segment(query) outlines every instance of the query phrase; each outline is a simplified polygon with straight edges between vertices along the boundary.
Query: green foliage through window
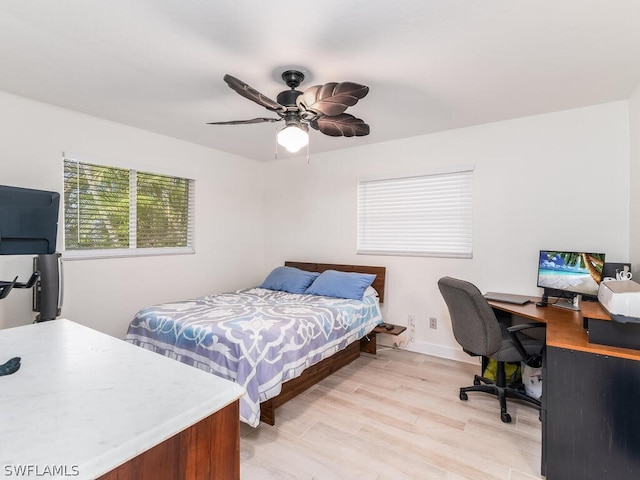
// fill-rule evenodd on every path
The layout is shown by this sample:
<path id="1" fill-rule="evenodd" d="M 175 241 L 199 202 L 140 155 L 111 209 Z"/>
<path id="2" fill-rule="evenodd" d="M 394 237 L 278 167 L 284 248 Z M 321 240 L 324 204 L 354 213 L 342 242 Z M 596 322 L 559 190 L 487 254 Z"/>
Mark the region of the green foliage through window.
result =
<path id="1" fill-rule="evenodd" d="M 187 179 L 150 174 L 140 172 L 137 176 L 137 244 L 139 248 L 187 246 L 187 237 L 189 214 L 189 183 Z"/>
<path id="2" fill-rule="evenodd" d="M 65 250 L 97 250 L 171 248 L 192 247 L 193 230 L 192 225 L 193 209 L 191 200 L 193 195 L 193 180 L 81 162 L 64 158 L 64 200 Z"/>

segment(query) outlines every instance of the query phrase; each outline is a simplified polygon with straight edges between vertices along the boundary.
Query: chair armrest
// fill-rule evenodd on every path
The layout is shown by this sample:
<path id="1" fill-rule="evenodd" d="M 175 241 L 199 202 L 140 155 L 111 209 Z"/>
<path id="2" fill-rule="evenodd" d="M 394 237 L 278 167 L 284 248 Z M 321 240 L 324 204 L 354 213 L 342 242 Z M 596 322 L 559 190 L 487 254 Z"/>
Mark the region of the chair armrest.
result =
<path id="1" fill-rule="evenodd" d="M 535 323 L 530 323 L 520 324 L 508 327 L 506 328 L 509 333 L 516 348 L 520 354 L 523 361 L 528 364 L 532 360 L 540 355 L 529 355 L 526 351 L 520 340 L 517 335 L 517 332 L 528 329 L 535 328 L 546 328 L 546 323 L 537 322 Z"/>
<path id="2" fill-rule="evenodd" d="M 518 332 L 522 330 L 534 328 L 546 328 L 546 323 L 538 322 L 534 322 L 536 323 L 525 323 L 507 327 L 507 329 L 510 333 L 513 332 Z"/>

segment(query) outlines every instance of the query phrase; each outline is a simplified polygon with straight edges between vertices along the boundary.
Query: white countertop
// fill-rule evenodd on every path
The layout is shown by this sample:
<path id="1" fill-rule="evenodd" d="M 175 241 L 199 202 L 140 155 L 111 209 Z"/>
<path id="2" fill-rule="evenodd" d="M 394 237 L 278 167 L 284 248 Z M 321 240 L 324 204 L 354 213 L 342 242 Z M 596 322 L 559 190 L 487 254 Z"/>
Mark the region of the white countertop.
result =
<path id="1" fill-rule="evenodd" d="M 234 383 L 67 320 L 54 321 L 0 330 L 0 365 L 14 356 L 22 357 L 21 367 L 16 373 L 0 377 L 0 478 L 61 478 L 92 479 L 109 471 L 233 402 L 244 394 L 244 389 Z"/>

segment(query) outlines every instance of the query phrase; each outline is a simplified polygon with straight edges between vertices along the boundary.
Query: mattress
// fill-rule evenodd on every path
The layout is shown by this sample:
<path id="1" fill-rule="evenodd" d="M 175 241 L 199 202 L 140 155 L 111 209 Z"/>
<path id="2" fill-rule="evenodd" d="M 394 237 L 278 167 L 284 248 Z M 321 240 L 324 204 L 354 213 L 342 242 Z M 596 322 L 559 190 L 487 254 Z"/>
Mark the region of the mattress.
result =
<path id="1" fill-rule="evenodd" d="M 330 356 L 363 337 L 383 320 L 376 296 L 367 296 L 361 301 L 302 294 L 294 294 L 258 288 L 250 288 L 235 292 L 202 297 L 195 299 L 147 307 L 138 312 L 130 325 L 125 339 L 129 342 L 233 381 L 245 388 L 246 394 L 240 399 L 240 420 L 252 426 L 258 426 L 260 417 L 260 403 L 278 395 L 284 382 L 298 376 L 307 368 Z"/>

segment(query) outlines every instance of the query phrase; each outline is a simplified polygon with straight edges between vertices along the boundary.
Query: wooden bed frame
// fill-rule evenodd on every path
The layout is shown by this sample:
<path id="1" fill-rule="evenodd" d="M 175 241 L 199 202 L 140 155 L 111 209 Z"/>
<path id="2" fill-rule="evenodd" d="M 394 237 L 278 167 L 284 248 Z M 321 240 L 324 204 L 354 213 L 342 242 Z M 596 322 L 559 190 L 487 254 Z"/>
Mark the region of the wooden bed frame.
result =
<path id="1" fill-rule="evenodd" d="M 308 368 L 300 376 L 283 383 L 281 393 L 277 396 L 260 403 L 261 413 L 260 420 L 270 425 L 275 425 L 275 409 L 341 368 L 356 359 L 360 356 L 360 341 L 355 341 L 344 349 Z M 384 299 L 384 293 L 386 274 L 386 267 L 314 263 L 285 261 L 285 266 L 293 267 L 308 271 L 321 272 L 327 270 L 375 274 L 376 278 L 372 285 L 378 293 L 380 304 Z"/>

